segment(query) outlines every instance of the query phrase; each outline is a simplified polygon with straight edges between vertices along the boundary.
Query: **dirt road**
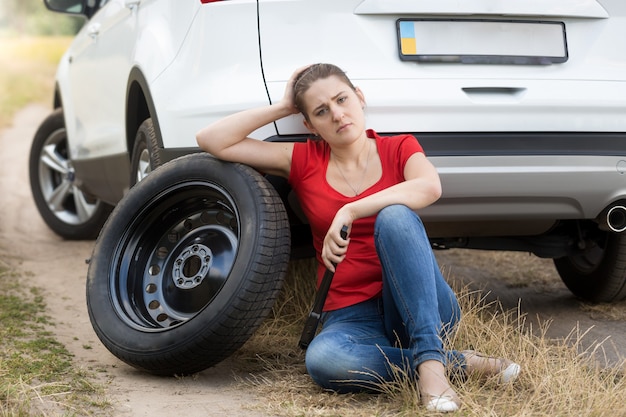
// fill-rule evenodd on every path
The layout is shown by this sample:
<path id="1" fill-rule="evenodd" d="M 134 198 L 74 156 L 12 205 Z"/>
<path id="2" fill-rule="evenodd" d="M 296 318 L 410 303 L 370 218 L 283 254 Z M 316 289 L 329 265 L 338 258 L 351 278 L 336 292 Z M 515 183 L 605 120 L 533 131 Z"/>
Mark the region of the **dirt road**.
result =
<path id="1" fill-rule="evenodd" d="M 79 366 L 94 370 L 106 387 L 106 397 L 114 405 L 109 414 L 117 416 L 148 416 L 153 417 L 183 415 L 188 417 L 201 416 L 257 417 L 265 415 L 253 406 L 259 401 L 246 388 L 237 383 L 228 361 L 190 378 L 158 378 L 137 371 L 118 360 L 103 347 L 91 327 L 86 309 L 85 295 L 86 259 L 90 257 L 94 241 L 64 241 L 51 232 L 42 221 L 32 200 L 28 177 L 28 155 L 32 138 L 37 127 L 51 110 L 42 106 L 29 106 L 17 114 L 12 127 L 0 133 L 0 248 L 13 256 L 12 263 L 17 262 L 29 284 L 42 289 L 50 315 L 56 323 L 54 330 L 57 338 L 75 357 L 75 363 Z"/>
<path id="2" fill-rule="evenodd" d="M 566 339 L 571 343 L 577 343 L 581 351 L 593 352 L 600 366 L 611 366 L 622 365 L 626 354 L 626 302 L 603 305 L 591 305 L 575 298 L 561 281 L 550 259 L 541 259 L 525 253 L 505 254 L 500 255 L 511 257 L 510 264 L 493 263 L 489 266 L 484 266 L 494 261 L 493 254 L 467 250 L 436 252 L 437 257 L 444 270 L 457 281 L 467 283 L 472 289 L 484 290 L 487 301 L 498 300 L 505 311 L 518 309 L 537 334 L 547 327 L 544 334 L 549 338 Z M 505 275 L 523 277 L 516 279 L 511 279 Z"/>
<path id="3" fill-rule="evenodd" d="M 8 251 L 20 265 L 29 284 L 42 288 L 50 315 L 57 322 L 54 330 L 58 339 L 74 355 L 76 364 L 95 371 L 105 384 L 107 399 L 113 403 L 112 416 L 148 416 L 153 417 L 177 415 L 204 416 L 254 417 L 263 415 L 255 405 L 259 400 L 244 387 L 238 384 L 231 370 L 232 364 L 227 361 L 192 378 L 158 378 L 139 372 L 117 360 L 99 342 L 90 325 L 85 304 L 85 279 L 87 268 L 85 261 L 90 255 L 94 241 L 72 242 L 61 240 L 46 227 L 35 208 L 30 192 L 27 161 L 31 141 L 37 126 L 50 110 L 41 106 L 29 106 L 18 114 L 12 127 L 0 133 L 0 246 L 2 251 Z M 474 286 L 488 288 L 491 298 L 499 298 L 507 308 L 516 308 L 518 303 L 531 320 L 538 316 L 543 320 L 554 319 L 548 333 L 552 337 L 565 337 L 577 326 L 583 334 L 589 328 L 584 340 L 585 346 L 609 338 L 604 344 L 609 362 L 615 363 L 621 357 L 626 356 L 626 322 L 592 318 L 557 279 L 547 287 L 505 285 L 501 280 L 497 269 L 472 266 L 455 252 L 437 252 L 440 262 L 454 277 L 473 282 Z"/>

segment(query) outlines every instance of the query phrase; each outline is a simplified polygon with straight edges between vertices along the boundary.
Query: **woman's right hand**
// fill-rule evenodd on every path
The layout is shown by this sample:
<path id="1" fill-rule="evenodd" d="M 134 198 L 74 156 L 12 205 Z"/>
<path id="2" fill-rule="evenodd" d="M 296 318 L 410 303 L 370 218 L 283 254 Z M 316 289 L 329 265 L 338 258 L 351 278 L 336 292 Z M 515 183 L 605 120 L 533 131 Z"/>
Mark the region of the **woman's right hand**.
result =
<path id="1" fill-rule="evenodd" d="M 347 252 L 350 240 L 349 236 L 354 219 L 347 205 L 336 213 L 335 217 L 324 239 L 321 255 L 322 260 L 326 268 L 334 272 L 335 266 L 344 260 Z M 342 229 L 346 227 L 346 239 L 342 235 Z"/>
<path id="2" fill-rule="evenodd" d="M 344 260 L 346 255 L 349 241 L 348 239 L 343 239 L 337 230 L 330 229 L 324 239 L 321 257 L 326 268 L 335 273 L 335 266 Z"/>
<path id="3" fill-rule="evenodd" d="M 293 72 L 286 85 L 284 95 L 282 99 L 283 105 L 288 108 L 290 108 L 293 114 L 296 114 L 300 112 L 297 108 L 294 99 L 294 91 L 295 83 L 301 73 L 307 70 L 311 65 L 307 65 L 297 69 Z"/>

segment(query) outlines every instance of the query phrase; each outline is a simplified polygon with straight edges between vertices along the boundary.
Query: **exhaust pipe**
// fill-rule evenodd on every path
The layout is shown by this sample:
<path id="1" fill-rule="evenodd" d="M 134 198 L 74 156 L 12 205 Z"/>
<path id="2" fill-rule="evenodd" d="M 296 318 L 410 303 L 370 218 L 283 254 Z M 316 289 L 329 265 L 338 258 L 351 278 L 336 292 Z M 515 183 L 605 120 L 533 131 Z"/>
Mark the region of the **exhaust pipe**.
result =
<path id="1" fill-rule="evenodd" d="M 606 224 L 611 231 L 619 233 L 626 230 L 626 207 L 619 205 L 610 208 L 607 213 L 606 218 Z"/>

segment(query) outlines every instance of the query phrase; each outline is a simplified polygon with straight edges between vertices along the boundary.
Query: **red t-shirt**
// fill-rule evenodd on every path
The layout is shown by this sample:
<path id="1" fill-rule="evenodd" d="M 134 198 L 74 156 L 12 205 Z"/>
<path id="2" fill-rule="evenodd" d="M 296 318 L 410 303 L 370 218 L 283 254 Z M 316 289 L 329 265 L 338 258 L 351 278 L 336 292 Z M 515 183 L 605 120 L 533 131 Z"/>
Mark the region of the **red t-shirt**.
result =
<path id="1" fill-rule="evenodd" d="M 381 137 L 372 130 L 367 130 L 368 137 L 375 139 L 382 166 L 382 175 L 379 181 L 358 196 L 348 197 L 340 193 L 330 186 L 326 179 L 326 174 L 330 156 L 330 148 L 324 140 L 309 140 L 305 143 L 294 143 L 289 181 L 298 198 L 311 227 L 318 263 L 318 287 L 326 270 L 320 258 L 323 240 L 337 211 L 346 204 L 365 197 L 404 181 L 404 168 L 409 157 L 418 152 L 424 152 L 415 137 L 408 135 Z M 373 237 L 375 216 L 355 220 L 350 235 L 350 243 L 345 259 L 337 266 L 323 311 L 329 311 L 349 306 L 378 296 L 382 289 L 382 272 L 376 251 Z"/>

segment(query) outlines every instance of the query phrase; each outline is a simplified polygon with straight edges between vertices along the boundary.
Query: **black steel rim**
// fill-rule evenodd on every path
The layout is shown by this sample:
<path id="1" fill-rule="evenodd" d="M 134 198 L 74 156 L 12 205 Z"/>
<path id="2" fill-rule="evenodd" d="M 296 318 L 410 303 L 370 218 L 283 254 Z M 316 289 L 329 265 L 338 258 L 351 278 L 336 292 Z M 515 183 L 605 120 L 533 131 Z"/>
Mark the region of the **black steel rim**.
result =
<path id="1" fill-rule="evenodd" d="M 120 239 L 113 256 L 109 278 L 113 304 L 117 314 L 125 324 L 138 330 L 150 332 L 161 332 L 183 324 L 198 315 L 216 296 L 224 286 L 234 265 L 240 236 L 241 218 L 235 203 L 223 188 L 210 182 L 197 181 L 173 185 L 153 198 L 136 213 Z"/>

